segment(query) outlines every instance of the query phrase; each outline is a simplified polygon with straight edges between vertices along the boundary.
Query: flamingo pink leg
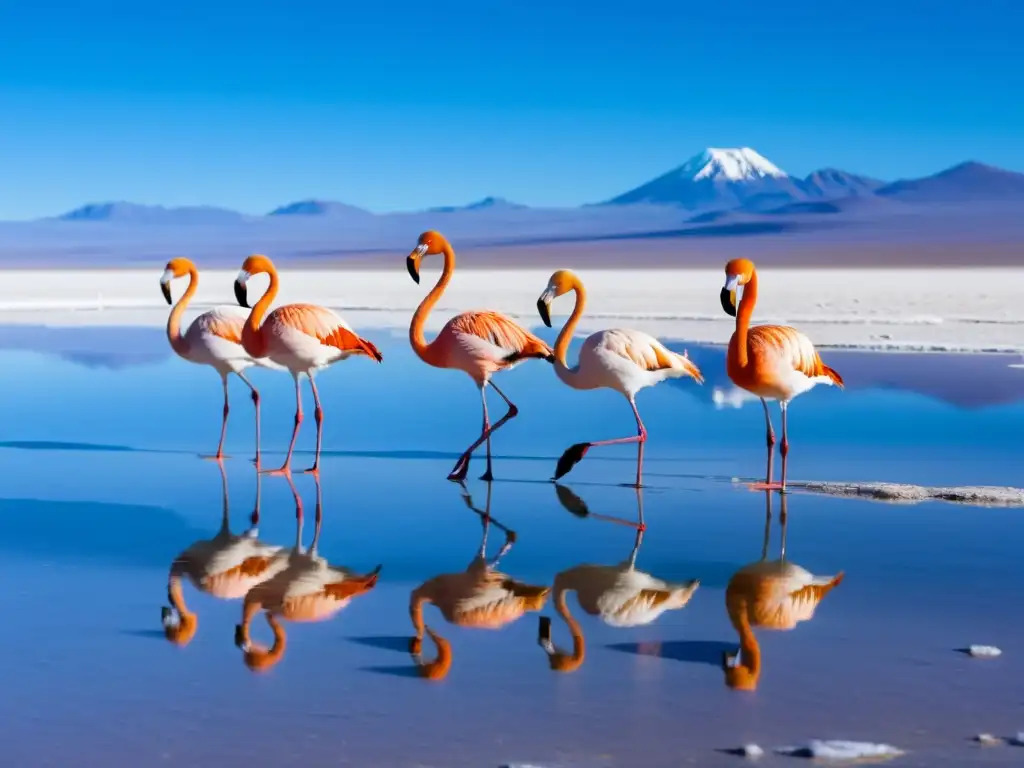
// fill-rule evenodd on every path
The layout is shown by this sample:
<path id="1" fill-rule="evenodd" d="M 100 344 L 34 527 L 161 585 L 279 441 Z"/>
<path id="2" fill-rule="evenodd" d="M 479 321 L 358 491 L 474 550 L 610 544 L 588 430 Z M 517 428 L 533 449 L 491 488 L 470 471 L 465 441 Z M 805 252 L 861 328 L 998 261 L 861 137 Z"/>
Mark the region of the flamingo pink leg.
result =
<path id="1" fill-rule="evenodd" d="M 787 416 L 788 411 L 786 402 L 781 402 L 782 417 L 782 438 L 780 446 L 780 451 L 782 459 L 780 492 L 785 492 L 786 488 L 787 468 L 787 459 L 789 451 Z"/>
<path id="2" fill-rule="evenodd" d="M 277 475 L 290 475 L 291 471 L 290 463 L 299 430 L 303 419 L 302 404 L 300 381 L 298 374 L 293 374 L 295 382 L 296 394 L 296 411 L 293 432 L 286 457 L 285 461 L 280 468 L 273 470 L 268 470 L 266 474 Z"/>
<path id="3" fill-rule="evenodd" d="M 229 405 L 228 376 L 225 374 L 221 376 L 224 396 L 224 402 L 222 412 L 222 428 L 216 454 L 207 458 L 219 461 L 225 458 L 223 451 L 223 447 L 226 435 L 227 423 L 230 409 Z"/>
<path id="4" fill-rule="evenodd" d="M 314 414 L 317 429 L 315 457 L 313 465 L 304 472 L 319 475 L 319 462 L 321 450 L 323 413 L 315 382 L 311 374 L 309 378 L 313 394 L 315 405 L 315 410 Z"/>
<path id="5" fill-rule="evenodd" d="M 647 433 L 633 398 L 629 398 L 629 402 L 634 414 L 637 423 L 638 435 L 630 437 L 576 444 L 567 449 L 560 458 L 557 464 L 554 479 L 556 480 L 568 473 L 586 454 L 590 447 L 637 442 L 638 446 L 637 470 L 635 488 L 642 488 L 642 464 Z"/>
<path id="6" fill-rule="evenodd" d="M 255 387 L 243 373 L 239 371 L 238 375 L 242 380 L 251 390 L 251 395 L 255 408 L 256 430 L 256 449 L 254 462 L 259 470 L 260 458 L 260 447 L 261 443 L 260 430 L 260 396 L 258 391 Z"/>
<path id="7" fill-rule="evenodd" d="M 751 490 L 779 490 L 784 486 L 773 482 L 773 470 L 774 446 L 776 442 L 776 438 L 772 425 L 768 405 L 765 399 L 761 397 L 761 402 L 764 410 L 766 425 L 767 463 L 766 478 L 764 483 L 753 483 L 748 486 Z M 785 413 L 783 410 L 783 419 L 785 419 Z"/>
<path id="8" fill-rule="evenodd" d="M 491 426 L 485 426 L 479 438 L 465 450 L 453 468 L 447 479 L 457 482 L 461 482 L 465 480 L 472 452 L 479 446 L 486 441 L 488 442 L 488 467 L 482 479 L 491 481 L 491 460 L 489 448 L 490 436 L 508 421 L 518 415 L 518 409 L 497 386 L 490 381 L 490 385 L 508 405 L 509 409 L 505 415 Z M 484 400 L 484 412 L 486 421 L 486 404 Z M 481 389 L 482 393 L 486 387 L 486 383 Z"/>

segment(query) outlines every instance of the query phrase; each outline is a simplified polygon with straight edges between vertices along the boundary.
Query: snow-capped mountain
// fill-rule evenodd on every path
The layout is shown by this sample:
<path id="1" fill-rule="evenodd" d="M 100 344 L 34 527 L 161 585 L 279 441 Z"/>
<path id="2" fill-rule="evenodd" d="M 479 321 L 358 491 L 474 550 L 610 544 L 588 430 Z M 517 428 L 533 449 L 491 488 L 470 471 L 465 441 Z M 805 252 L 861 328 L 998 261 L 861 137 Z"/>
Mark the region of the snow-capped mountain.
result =
<path id="1" fill-rule="evenodd" d="M 738 207 L 750 203 L 760 206 L 775 206 L 806 197 L 799 180 L 793 178 L 751 148 L 727 149 L 709 148 L 687 160 L 684 164 L 638 187 L 610 200 L 607 204 L 620 205 L 643 203 L 681 206 L 689 210 Z"/>

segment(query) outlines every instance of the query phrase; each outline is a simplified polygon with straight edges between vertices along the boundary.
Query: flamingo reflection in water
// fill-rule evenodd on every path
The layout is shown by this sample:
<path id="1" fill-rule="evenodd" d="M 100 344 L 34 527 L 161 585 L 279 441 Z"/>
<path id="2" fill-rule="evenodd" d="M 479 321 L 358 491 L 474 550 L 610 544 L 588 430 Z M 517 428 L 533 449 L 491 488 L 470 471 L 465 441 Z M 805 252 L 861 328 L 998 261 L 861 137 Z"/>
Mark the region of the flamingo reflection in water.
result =
<path id="1" fill-rule="evenodd" d="M 781 495 L 781 542 L 779 559 L 768 561 L 772 513 L 771 488 L 765 491 L 766 503 L 766 516 L 761 559 L 742 568 L 733 575 L 726 589 L 726 606 L 729 617 L 740 638 L 740 648 L 736 654 L 724 653 L 722 660 L 726 686 L 741 690 L 756 690 L 762 670 L 760 646 L 752 630 L 754 626 L 777 630 L 793 630 L 798 623 L 812 619 L 818 605 L 844 578 L 843 571 L 834 576 L 816 576 L 786 559 L 787 495 Z"/>
<path id="2" fill-rule="evenodd" d="M 193 638 L 197 629 L 198 617 L 186 607 L 181 581 L 186 578 L 199 590 L 218 598 L 227 600 L 242 598 L 250 589 L 281 571 L 288 562 L 285 548 L 261 542 L 258 538 L 258 527 L 260 516 L 260 477 L 256 481 L 256 501 L 251 517 L 251 526 L 241 534 L 232 534 L 230 524 L 228 481 L 223 462 L 218 461 L 222 483 L 222 520 L 220 530 L 212 539 L 197 541 L 176 557 L 171 566 L 168 579 L 168 598 L 171 605 L 162 607 L 162 622 L 166 638 L 177 646 L 186 646 Z"/>
<path id="3" fill-rule="evenodd" d="M 287 554 L 286 566 L 271 578 L 254 587 L 245 596 L 242 621 L 235 629 L 235 644 L 243 653 L 244 664 L 252 671 L 268 670 L 280 661 L 286 649 L 286 634 L 279 619 L 295 622 L 317 622 L 332 618 L 353 599 L 374 589 L 381 568 L 380 564 L 368 574 L 360 575 L 345 567 L 331 565 L 317 551 L 322 524 L 322 492 L 319 477 L 315 475 L 316 491 L 315 530 L 309 550 L 302 548 L 303 511 L 302 500 L 290 476 L 286 475 L 296 506 L 296 538 L 294 546 Z M 251 640 L 251 621 L 260 610 L 264 612 L 265 618 L 273 633 L 274 643 L 269 649 Z"/>
<path id="4" fill-rule="evenodd" d="M 464 572 L 439 575 L 425 582 L 412 592 L 410 598 L 410 617 L 416 634 L 410 641 L 409 650 L 421 676 L 433 680 L 443 679 L 450 671 L 452 656 L 450 643 L 424 623 L 423 608 L 426 602 L 437 606 L 445 620 L 456 626 L 484 629 L 501 629 L 528 613 L 541 610 L 549 593 L 549 587 L 524 584 L 496 570 L 498 563 L 517 541 L 515 533 L 491 517 L 492 484 L 488 482 L 485 510 L 475 507 L 471 495 L 463 488 L 463 499 L 468 507 L 479 515 L 483 529 L 479 552 Z M 497 555 L 490 559 L 486 557 L 488 533 L 491 523 L 505 533 L 505 540 Z M 437 650 L 436 659 L 424 662 L 421 654 L 424 632 L 429 635 Z"/>
<path id="5" fill-rule="evenodd" d="M 551 618 L 541 617 L 539 625 L 539 643 L 548 656 L 551 669 L 560 672 L 573 672 L 581 666 L 585 657 L 585 643 L 581 626 L 568 610 L 567 593 L 574 590 L 580 608 L 589 615 L 599 617 L 602 622 L 612 627 L 633 627 L 651 624 L 666 611 L 681 609 L 689 603 L 700 583 L 698 579 L 676 582 L 666 582 L 637 569 L 635 565 L 646 528 L 644 520 L 642 489 L 636 488 L 637 522 L 633 523 L 621 518 L 591 513 L 583 500 L 564 486 L 555 484 L 559 500 L 567 510 L 578 516 L 593 518 L 635 527 L 636 535 L 633 547 L 627 561 L 614 565 L 580 564 L 557 574 L 553 583 L 555 609 L 569 628 L 573 641 L 572 654 L 558 649 L 551 640 Z"/>

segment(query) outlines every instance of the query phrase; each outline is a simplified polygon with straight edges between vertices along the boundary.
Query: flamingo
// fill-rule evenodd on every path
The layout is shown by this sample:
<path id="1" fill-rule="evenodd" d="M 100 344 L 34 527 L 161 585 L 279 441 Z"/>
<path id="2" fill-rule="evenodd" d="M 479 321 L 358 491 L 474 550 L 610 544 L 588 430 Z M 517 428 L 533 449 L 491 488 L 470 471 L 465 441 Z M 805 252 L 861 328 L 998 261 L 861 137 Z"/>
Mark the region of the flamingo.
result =
<path id="1" fill-rule="evenodd" d="M 767 561 L 770 538 L 771 510 L 771 491 L 766 489 L 766 519 L 761 559 L 738 570 L 729 581 L 726 592 L 726 606 L 730 619 L 740 638 L 740 649 L 736 654 L 724 653 L 722 661 L 726 685 L 732 689 L 755 690 L 761 673 L 761 653 L 752 625 L 778 630 L 793 630 L 799 622 L 810 620 L 822 599 L 844 579 L 843 571 L 833 576 L 815 576 L 803 568 L 786 560 L 785 543 L 787 520 L 787 496 L 781 496 L 781 515 L 782 539 L 779 560 Z"/>
<path id="2" fill-rule="evenodd" d="M 287 561 L 284 548 L 259 542 L 258 529 L 260 510 L 260 480 L 257 474 L 256 502 L 251 517 L 251 527 L 242 534 L 233 534 L 230 529 L 228 483 L 223 463 L 218 462 L 221 474 L 223 502 L 221 528 L 212 539 L 197 541 L 176 557 L 171 566 L 168 578 L 168 598 L 171 605 L 162 608 L 162 622 L 166 639 L 183 648 L 193 639 L 197 628 L 197 616 L 186 607 L 182 587 L 182 578 L 188 578 L 201 591 L 226 600 L 241 598 L 255 585 L 273 576 L 285 567 Z"/>
<path id="3" fill-rule="evenodd" d="M 465 479 L 472 452 L 482 443 L 486 442 L 487 468 L 481 480 L 492 481 L 491 435 L 518 413 L 518 409 L 492 380 L 493 373 L 513 368 L 525 358 L 539 358 L 551 361 L 552 350 L 546 343 L 505 315 L 491 311 L 468 311 L 452 317 L 429 345 L 425 340 L 424 327 L 427 317 L 451 280 L 455 266 L 455 252 L 443 235 L 435 231 L 421 233 L 416 247 L 407 258 L 408 271 L 416 284 L 420 282 L 420 263 L 424 256 L 443 254 L 444 260 L 442 273 L 436 285 L 423 300 L 412 317 L 409 334 L 412 348 L 420 359 L 434 367 L 458 369 L 467 373 L 479 388 L 483 412 L 483 428 L 480 436 L 460 457 L 448 476 L 449 480 L 461 482 Z M 489 421 L 486 393 L 489 384 L 508 405 L 508 412 L 492 426 Z"/>
<path id="4" fill-rule="evenodd" d="M 835 385 L 843 389 L 844 383 L 839 373 L 824 364 L 808 337 L 793 327 L 774 325 L 749 326 L 758 295 L 758 278 L 754 264 L 746 259 L 733 259 L 725 265 L 726 281 L 720 295 L 722 306 L 726 313 L 736 318 L 736 328 L 730 339 L 727 355 L 727 374 L 734 384 L 760 398 L 766 421 L 768 456 L 765 483 L 750 484 L 753 490 L 779 490 L 785 493 L 789 447 L 787 423 L 787 408 L 792 399 L 819 384 Z M 782 433 L 780 452 L 782 459 L 781 484 L 772 483 L 775 437 L 767 403 L 769 399 L 778 401 L 781 409 Z M 737 306 L 737 292 L 741 290 L 742 295 Z"/>
<path id="5" fill-rule="evenodd" d="M 635 565 L 646 528 L 644 524 L 642 490 L 636 489 L 638 523 L 632 524 L 619 518 L 590 513 L 585 502 L 563 485 L 555 484 L 558 497 L 567 510 L 579 516 L 602 519 L 636 528 L 636 536 L 630 556 L 625 562 L 615 565 L 581 564 L 558 573 L 553 582 L 554 605 L 570 630 L 573 640 L 573 650 L 570 654 L 556 648 L 551 640 L 551 618 L 541 617 L 539 625 L 539 643 L 548 656 L 551 669 L 560 672 L 572 672 L 579 668 L 585 659 L 585 643 L 581 627 L 569 611 L 566 595 L 575 590 L 578 603 L 585 613 L 599 617 L 605 624 L 615 627 L 633 627 L 651 624 L 666 611 L 681 609 L 689 603 L 700 583 L 698 579 L 681 582 L 667 582 L 636 569 Z"/>
<path id="6" fill-rule="evenodd" d="M 222 380 L 224 397 L 222 427 L 216 455 L 208 458 L 222 459 L 229 411 L 228 375 L 233 372 L 249 387 L 255 408 L 257 443 L 256 462 L 259 460 L 260 399 L 258 391 L 244 373 L 245 369 L 254 365 L 276 369 L 282 368 L 265 357 L 253 357 L 242 346 L 242 330 L 247 314 L 241 308 L 229 305 L 219 306 L 199 315 L 182 335 L 180 328 L 181 318 L 198 287 L 198 272 L 194 262 L 181 256 L 168 262 L 160 281 L 161 290 L 168 304 L 172 305 L 171 283 L 177 278 L 189 276 L 189 283 L 185 292 L 170 312 L 166 329 L 168 340 L 176 354 L 188 361 L 211 366 L 218 372 Z"/>
<path id="7" fill-rule="evenodd" d="M 522 583 L 496 570 L 498 562 L 510 550 L 516 539 L 515 533 L 490 517 L 491 486 L 488 482 L 485 510 L 476 508 L 468 492 L 463 491 L 463 499 L 467 506 L 480 516 L 483 530 L 479 552 L 464 572 L 439 575 L 422 584 L 410 594 L 410 617 L 416 634 L 411 638 L 409 649 L 421 676 L 433 680 L 443 679 L 450 671 L 452 656 L 449 642 L 424 623 L 423 608 L 425 603 L 434 603 L 448 622 L 457 626 L 491 629 L 500 629 L 520 618 L 527 612 L 542 610 L 550 588 Z M 489 561 L 486 557 L 488 529 L 491 523 L 505 532 L 506 539 L 498 554 Z M 430 636 L 437 650 L 437 658 L 426 663 L 421 656 L 424 632 Z"/>
<path id="8" fill-rule="evenodd" d="M 379 363 L 384 359 L 374 344 L 358 336 L 336 313 L 322 306 L 298 303 L 281 306 L 267 314 L 267 310 L 278 292 L 278 274 L 270 258 L 256 253 L 245 260 L 234 285 L 236 298 L 241 307 L 248 307 L 246 283 L 255 274 L 268 273 L 270 281 L 267 291 L 251 309 L 241 334 L 241 340 L 248 354 L 269 358 L 291 372 L 295 383 L 296 411 L 293 432 L 284 464 L 270 474 L 290 474 L 292 455 L 303 416 L 301 399 L 300 376 L 304 373 L 309 380 L 315 402 L 316 448 L 314 463 L 306 472 L 318 474 L 321 450 L 323 413 L 314 377 L 316 371 L 354 355 L 370 357 Z"/>
<path id="9" fill-rule="evenodd" d="M 375 587 L 381 568 L 380 564 L 368 574 L 360 575 L 344 567 L 332 565 L 317 553 L 322 521 L 322 494 L 319 477 L 314 475 L 317 492 L 314 535 L 309 550 L 302 549 L 303 510 L 301 498 L 290 476 L 286 475 L 296 503 L 296 538 L 294 546 L 285 558 L 285 566 L 270 578 L 258 584 L 245 594 L 242 623 L 235 628 L 235 644 L 243 653 L 243 661 L 253 672 L 266 670 L 280 662 L 286 648 L 286 635 L 278 617 L 294 622 L 317 622 L 331 618 L 349 604 L 354 597 L 367 593 Z M 250 628 L 253 618 L 262 609 L 274 636 L 274 645 L 269 649 L 251 642 Z"/>
<path id="10" fill-rule="evenodd" d="M 544 325 L 551 327 L 550 304 L 554 299 L 571 291 L 575 291 L 575 305 L 572 313 L 556 339 L 554 351 L 554 367 L 557 377 L 573 389 L 586 390 L 604 388 L 613 389 L 626 397 L 636 419 L 638 434 L 631 437 L 573 444 L 565 451 L 557 462 L 554 479 L 559 479 L 570 471 L 593 446 L 636 442 L 638 446 L 635 488 L 642 486 L 642 464 L 647 433 L 635 403 L 635 396 L 642 389 L 669 379 L 689 376 L 699 383 L 704 383 L 700 369 L 685 355 L 672 352 L 656 339 L 644 332 L 627 329 L 610 329 L 597 332 L 583 340 L 576 367 L 568 367 L 566 356 L 574 331 L 583 313 L 586 300 L 586 290 L 578 277 L 570 270 L 558 270 L 551 275 L 548 285 L 537 301 L 537 307 Z"/>

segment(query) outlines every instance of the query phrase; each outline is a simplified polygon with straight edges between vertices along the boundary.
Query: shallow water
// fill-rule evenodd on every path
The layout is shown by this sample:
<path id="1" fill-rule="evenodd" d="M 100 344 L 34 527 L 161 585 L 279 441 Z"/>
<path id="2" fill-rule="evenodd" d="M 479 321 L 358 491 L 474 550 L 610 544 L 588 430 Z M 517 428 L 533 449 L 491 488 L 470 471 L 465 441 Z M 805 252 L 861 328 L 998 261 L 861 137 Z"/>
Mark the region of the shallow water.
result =
<path id="1" fill-rule="evenodd" d="M 975 733 L 1015 734 L 1024 727 L 1019 597 L 1024 516 L 1020 510 L 975 508 L 938 502 L 907 506 L 793 493 L 787 497 L 786 556 L 816 575 L 845 573 L 845 580 L 793 631 L 754 630 L 763 652 L 760 682 L 753 693 L 727 689 L 719 661 L 739 644 L 725 608 L 724 589 L 735 570 L 762 557 L 767 499 L 732 481 L 764 473 L 764 435 L 760 404 L 715 408 L 711 391 L 726 386 L 720 349 L 690 349 L 709 382 L 661 384 L 638 398 L 650 436 L 642 501 L 646 527 L 636 567 L 665 581 L 701 580 L 690 603 L 638 628 L 612 628 L 568 601 L 587 641 L 584 662 L 574 673 L 554 673 L 537 641 L 539 616 L 553 617 L 554 644 L 571 651 L 570 636 L 552 601 L 497 631 L 452 626 L 428 605 L 425 621 L 452 644 L 452 666 L 443 682 L 420 679 L 408 652 L 410 591 L 428 578 L 467 569 L 481 544 L 481 519 L 444 475 L 480 428 L 479 397 L 466 377 L 415 361 L 402 335 L 365 332 L 383 348 L 385 364 L 351 360 L 317 377 L 326 413 L 319 554 L 360 573 L 382 564 L 379 584 L 324 623 L 286 623 L 287 648 L 271 671 L 252 673 L 233 642 L 242 602 L 219 600 L 185 586 L 185 600 L 199 618 L 195 637 L 181 649 L 164 640 L 159 609 L 167 602 L 167 568 L 185 547 L 217 533 L 224 503 L 219 466 L 195 457 L 216 447 L 222 396 L 216 374 L 166 355 L 159 332 L 94 331 L 87 349 L 70 344 L 44 354 L 8 348 L 2 357 L 0 547 L 5 650 L 0 667 L 9 695 L 0 700 L 0 733 L 11 765 L 494 766 L 514 762 L 553 766 L 658 766 L 732 764 L 739 759 L 718 751 L 752 741 L 769 748 L 825 737 L 887 742 L 910 751 L 896 765 L 1018 763 L 1024 749 L 971 745 Z M 1024 377 L 1016 395 L 1004 359 L 826 354 L 850 385 L 846 392 L 818 389 L 791 407 L 791 478 L 799 480 L 886 480 L 927 484 L 1023 485 Z M 543 362 L 530 362 L 498 379 L 522 413 L 496 435 L 490 513 L 518 536 L 498 568 L 526 585 L 551 585 L 556 573 L 581 563 L 615 566 L 629 557 L 636 535 L 629 526 L 571 515 L 550 479 L 556 457 L 572 442 L 631 434 L 629 407 L 614 393 L 570 391 Z M 630 487 L 636 454 L 618 447 L 593 450 L 562 482 L 594 513 L 636 520 L 638 496 Z M 226 471 L 231 527 L 237 533 L 248 527 L 256 496 L 251 404 L 241 383 L 233 382 Z M 266 465 L 281 459 L 291 430 L 295 394 L 288 376 L 258 370 L 252 376 L 263 392 Z M 261 479 L 259 538 L 289 547 L 296 537 L 296 500 L 283 477 Z M 296 476 L 307 546 L 315 529 L 316 486 L 311 476 Z M 311 396 L 305 387 L 306 417 L 296 466 L 309 464 L 314 435 Z M 482 459 L 473 460 L 468 487 L 473 506 L 487 508 Z M 974 642 L 1003 648 L 1000 659 L 977 661 L 955 651 Z M 774 497 L 768 558 L 779 556 L 781 499 Z M 501 548 L 502 530 L 490 527 L 488 557 Z M 259 617 L 252 630 L 262 644 L 272 639 Z M 492 417 L 504 412 L 492 395 Z"/>

